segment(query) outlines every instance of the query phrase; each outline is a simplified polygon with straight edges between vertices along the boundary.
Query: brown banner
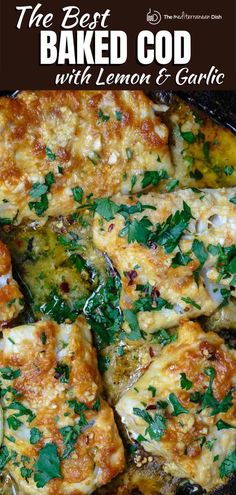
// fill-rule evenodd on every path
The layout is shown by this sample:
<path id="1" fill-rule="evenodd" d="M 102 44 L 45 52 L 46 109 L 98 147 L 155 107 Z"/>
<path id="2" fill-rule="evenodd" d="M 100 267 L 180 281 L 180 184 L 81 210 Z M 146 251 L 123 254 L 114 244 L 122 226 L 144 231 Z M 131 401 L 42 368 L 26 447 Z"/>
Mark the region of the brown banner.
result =
<path id="1" fill-rule="evenodd" d="M 221 2 L 214 0 L 198 0 L 198 2 L 165 0 L 156 0 L 133 2 L 100 0 L 86 1 L 44 0 L 40 2 L 28 0 L 0 0 L 0 89 L 121 89 L 136 89 L 140 87 L 147 91 L 155 89 L 196 90 L 231 90 L 236 88 L 235 23 L 235 0 Z M 127 60 L 124 59 L 127 48 Z"/>

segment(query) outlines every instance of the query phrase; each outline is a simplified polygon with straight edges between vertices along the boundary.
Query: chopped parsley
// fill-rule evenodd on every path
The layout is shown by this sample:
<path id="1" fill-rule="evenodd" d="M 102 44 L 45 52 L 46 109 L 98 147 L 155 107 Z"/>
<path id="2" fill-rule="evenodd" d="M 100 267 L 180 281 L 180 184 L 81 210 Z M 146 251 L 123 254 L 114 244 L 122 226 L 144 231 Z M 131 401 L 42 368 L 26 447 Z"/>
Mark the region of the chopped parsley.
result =
<path id="1" fill-rule="evenodd" d="M 56 156 L 49 147 L 46 147 L 45 150 L 47 158 L 52 161 L 55 161 L 56 157 Z"/>
<path id="2" fill-rule="evenodd" d="M 93 164 L 93 165 L 97 165 L 101 159 L 101 157 L 96 151 L 92 151 L 92 153 L 91 151 L 87 157 Z"/>
<path id="3" fill-rule="evenodd" d="M 42 437 L 43 435 L 42 433 L 38 428 L 34 427 L 30 430 L 30 443 L 33 445 L 38 443 Z"/>
<path id="4" fill-rule="evenodd" d="M 232 407 L 233 396 L 231 391 L 229 391 L 222 401 L 218 401 L 214 396 L 213 391 L 213 383 L 215 376 L 215 372 L 214 368 L 210 367 L 209 367 L 205 369 L 205 373 L 209 378 L 209 384 L 207 389 L 205 393 L 201 398 L 201 410 L 205 409 L 206 408 L 210 408 L 212 409 L 210 415 L 211 416 L 221 413 L 226 412 Z"/>
<path id="5" fill-rule="evenodd" d="M 118 212 L 120 207 L 109 198 L 100 198 L 102 199 L 97 199 L 94 201 L 93 210 L 101 216 L 107 221 L 114 219 L 115 214 Z"/>
<path id="6" fill-rule="evenodd" d="M 221 478 L 228 477 L 233 473 L 236 472 L 236 451 L 234 450 L 225 457 L 219 468 L 219 473 Z"/>
<path id="7" fill-rule="evenodd" d="M 35 210 L 35 212 L 38 216 L 42 216 L 45 211 L 47 210 L 49 205 L 47 193 L 50 192 L 51 185 L 56 182 L 55 181 L 54 173 L 50 172 L 45 176 L 45 182 L 43 183 L 37 183 L 33 184 L 33 185 L 29 193 L 29 194 L 33 199 L 37 199 L 37 201 L 31 201 L 29 202 L 29 206 L 30 210 Z"/>
<path id="8" fill-rule="evenodd" d="M 150 236 L 151 233 L 149 229 L 152 227 L 152 224 L 147 217 L 144 216 L 141 220 L 134 219 L 134 221 L 127 220 L 126 223 L 125 227 L 120 231 L 119 236 L 122 237 L 128 235 L 128 241 L 129 243 L 138 242 L 139 244 L 143 244 L 146 245 Z"/>
<path id="9" fill-rule="evenodd" d="M 172 252 L 176 247 L 180 239 L 184 232 L 187 228 L 191 218 L 193 218 L 190 207 L 183 201 L 183 210 L 181 211 L 177 210 L 175 214 L 168 217 L 166 221 L 161 224 L 157 224 L 156 232 L 152 233 L 149 237 L 149 240 L 162 246 L 168 254 Z"/>
<path id="10" fill-rule="evenodd" d="M 199 169 L 195 169 L 194 171 L 190 171 L 189 176 L 190 174 L 190 177 L 196 180 L 201 180 L 203 178 L 203 174 L 202 173 Z"/>
<path id="11" fill-rule="evenodd" d="M 196 303 L 196 301 L 195 301 L 189 297 L 181 297 L 181 301 L 182 299 L 185 303 L 189 304 L 197 309 L 199 309 L 200 311 L 201 307 L 201 306 Z"/>
<path id="12" fill-rule="evenodd" d="M 77 187 L 72 188 L 73 197 L 76 202 L 81 203 L 82 203 L 83 197 L 83 189 L 81 187 L 77 186 Z"/>
<path id="13" fill-rule="evenodd" d="M 208 255 L 205 249 L 203 242 L 196 239 L 193 242 L 192 246 L 192 250 L 199 262 L 199 265 L 197 269 L 193 272 L 193 276 L 196 283 L 197 284 L 198 284 L 199 278 L 200 273 L 204 264 L 207 259 Z"/>
<path id="14" fill-rule="evenodd" d="M 70 370 L 69 366 L 65 363 L 60 362 L 59 364 L 58 362 L 55 368 L 55 378 L 59 378 L 60 382 L 63 383 L 68 383 L 69 381 Z"/>
<path id="15" fill-rule="evenodd" d="M 5 446 L 1 446 L 0 449 L 0 469 L 2 470 L 11 459 L 11 456 L 9 451 L 7 447 Z"/>
<path id="16" fill-rule="evenodd" d="M 194 132 L 189 131 L 185 132 L 180 131 L 181 133 L 181 135 L 184 140 L 190 144 L 191 144 L 195 143 L 196 139 L 196 136 L 192 133 Z"/>
<path id="17" fill-rule="evenodd" d="M 129 326 L 131 331 L 127 334 L 128 339 L 131 340 L 137 340 L 141 338 L 142 338 L 142 333 L 140 328 L 139 325 L 137 317 L 134 311 L 127 309 L 128 310 L 124 310 L 124 318 L 126 322 L 127 322 Z"/>
<path id="18" fill-rule="evenodd" d="M 143 410 L 139 408 L 133 408 L 133 411 L 134 415 L 141 417 L 148 425 L 147 429 L 146 427 L 145 435 L 149 435 L 150 438 L 159 441 L 163 435 L 164 435 L 167 428 L 167 422 L 165 418 L 161 415 L 157 413 L 155 413 L 153 418 L 146 410 Z"/>
<path id="19" fill-rule="evenodd" d="M 125 152 L 126 151 L 127 160 L 130 161 L 133 157 L 133 152 L 130 148 L 126 148 Z"/>
<path id="20" fill-rule="evenodd" d="M 173 191 L 179 184 L 179 180 L 177 179 L 172 179 L 166 186 L 166 190 L 169 192 Z"/>
<path id="21" fill-rule="evenodd" d="M 183 407 L 174 393 L 170 393 L 172 394 L 169 394 L 169 400 L 173 408 L 172 415 L 173 416 L 177 416 L 181 414 L 187 414 L 188 412 L 188 410 Z"/>
<path id="22" fill-rule="evenodd" d="M 236 205 L 236 196 L 235 196 L 231 198 L 230 201 L 232 203 Z"/>
<path id="23" fill-rule="evenodd" d="M 169 177 L 166 171 L 167 170 L 162 169 L 158 171 L 145 171 L 143 175 L 142 183 L 142 187 L 145 188 L 151 185 L 155 186 L 158 185 L 161 180 L 168 179 Z"/>
<path id="24" fill-rule="evenodd" d="M 234 171 L 234 167 L 232 166 L 225 166 L 224 168 L 224 172 L 226 176 L 230 176 L 232 175 Z"/>
<path id="25" fill-rule="evenodd" d="M 62 478 L 61 474 L 60 461 L 57 450 L 57 446 L 53 443 L 47 443 L 39 452 L 38 458 L 34 466 L 35 469 L 34 478 L 37 488 L 43 488 L 51 479 L 58 478 Z"/>
<path id="26" fill-rule="evenodd" d="M 153 399 L 156 395 L 156 391 L 157 392 L 156 388 L 151 385 L 148 386 L 148 391 L 150 391 L 152 395 Z"/>
<path id="27" fill-rule="evenodd" d="M 106 282 L 103 282 L 87 300 L 84 308 L 84 312 L 92 328 L 98 349 L 100 350 L 108 346 L 114 342 L 122 323 L 123 318 L 119 306 L 120 302 L 121 282 L 119 276 L 109 268 L 109 275 Z M 107 358 L 103 358 L 103 363 L 108 363 Z M 100 364 L 102 367 L 102 360 Z"/>
<path id="28" fill-rule="evenodd" d="M 172 268 L 176 268 L 180 266 L 185 266 L 190 262 L 192 261 L 191 257 L 187 254 L 182 252 L 183 251 L 179 251 L 172 260 L 171 265 Z"/>
<path id="29" fill-rule="evenodd" d="M 180 385 L 182 389 L 188 390 L 192 387 L 193 383 L 193 382 L 188 379 L 185 373 L 180 373 Z"/>
<path id="30" fill-rule="evenodd" d="M 176 341 L 177 339 L 177 334 L 175 333 L 171 334 L 165 329 L 160 329 L 152 334 L 153 339 L 156 343 L 157 342 L 164 347 L 164 346 Z"/>
<path id="31" fill-rule="evenodd" d="M 15 370 L 9 367 L 3 367 L 5 368 L 0 368 L 0 373 L 3 379 L 8 380 L 13 380 L 19 377 L 21 373 L 19 369 L 17 369 Z"/>
<path id="32" fill-rule="evenodd" d="M 122 119 L 123 113 L 121 111 L 117 111 L 116 109 L 115 113 L 115 117 L 118 122 L 120 122 Z"/>
<path id="33" fill-rule="evenodd" d="M 74 425 L 76 426 L 66 426 L 62 428 L 59 429 L 60 432 L 63 438 L 65 449 L 62 455 L 62 459 L 63 459 L 67 458 L 74 449 L 74 446 L 81 432 L 81 429 L 79 425 Z"/>
<path id="34" fill-rule="evenodd" d="M 236 426 L 230 424 L 220 419 L 221 420 L 218 420 L 216 424 L 217 428 L 217 430 L 228 429 L 235 429 L 236 427 Z"/>
<path id="35" fill-rule="evenodd" d="M 110 116 L 105 114 L 104 113 L 102 109 L 100 108 L 98 111 L 98 118 L 103 122 L 107 122 L 110 118 Z"/>

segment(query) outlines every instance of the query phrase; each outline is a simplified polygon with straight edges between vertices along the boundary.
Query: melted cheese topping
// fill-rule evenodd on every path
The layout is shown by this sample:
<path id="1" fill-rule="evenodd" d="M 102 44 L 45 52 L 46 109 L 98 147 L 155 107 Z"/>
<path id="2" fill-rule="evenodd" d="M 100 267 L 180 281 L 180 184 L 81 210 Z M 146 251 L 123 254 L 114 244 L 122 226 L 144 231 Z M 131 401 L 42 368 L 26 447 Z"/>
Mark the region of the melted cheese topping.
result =
<path id="1" fill-rule="evenodd" d="M 3 389 L 10 386 L 3 398 L 5 417 L 4 443 L 13 459 L 7 464 L 7 468 L 21 490 L 27 494 L 46 494 L 51 495 L 78 494 L 89 494 L 99 486 L 107 483 L 124 468 L 124 455 L 122 443 L 115 424 L 112 410 L 104 400 L 100 399 L 101 385 L 97 367 L 96 353 L 92 346 L 90 330 L 83 317 L 79 317 L 76 323 L 72 325 L 43 322 L 14 328 L 4 331 L 4 346 L 1 357 L 1 366 L 15 371 L 19 369 L 18 375 L 9 380 L 3 375 Z M 76 441 L 72 445 L 72 450 L 60 463 L 61 478 L 49 480 L 41 489 L 37 488 L 34 479 L 34 465 L 38 458 L 41 449 L 51 443 L 55 445 L 60 458 L 68 445 L 60 430 L 65 427 L 77 427 L 80 425 Z M 38 428 L 41 438 L 35 444 L 30 441 L 32 428 Z M 33 470 L 28 480 L 24 479 L 21 472 L 23 466 Z M 11 423 L 13 414 L 21 423 L 15 430 Z M 28 411 L 22 414 L 18 407 L 14 408 L 14 402 L 26 407 Z M 74 401 L 78 402 L 81 412 L 75 410 Z"/>
<path id="2" fill-rule="evenodd" d="M 147 452 L 163 457 L 165 464 L 165 470 L 175 476 L 189 478 L 198 483 L 207 490 L 211 490 L 223 482 L 219 474 L 219 467 L 227 454 L 235 449 L 236 435 L 236 429 L 218 429 L 217 424 L 221 420 L 236 428 L 236 398 L 234 388 L 236 381 L 236 351 L 228 349 L 221 338 L 217 334 L 203 332 L 197 323 L 185 322 L 177 330 L 177 340 L 165 347 L 159 357 L 155 359 L 144 374 L 129 391 L 125 393 L 118 403 L 116 408 L 131 437 L 139 441 Z M 201 404 L 191 401 L 191 394 L 198 392 L 204 394 L 209 386 L 210 377 L 206 370 L 214 370 L 213 389 L 214 398 L 220 403 L 232 389 L 232 398 L 231 405 L 227 411 L 212 415 L 213 410 L 209 405 L 201 410 Z M 148 433 L 149 423 L 137 413 L 137 409 L 146 412 L 154 419 L 157 413 L 156 428 Z M 173 393 L 180 404 L 187 412 L 176 415 L 169 399 Z M 184 373 L 190 382 L 188 391 L 181 386 L 181 373 Z M 160 417 L 164 418 L 165 426 L 161 436 L 157 439 L 160 426 Z M 166 401 L 166 406 L 162 403 L 157 401 Z"/>
<path id="3" fill-rule="evenodd" d="M 168 150 L 168 129 L 155 114 L 150 100 L 140 91 L 37 91 L 35 92 L 21 92 L 16 99 L 0 98 L 0 216 L 14 218 L 17 224 L 24 218 L 40 220 L 34 206 L 29 207 L 29 202 L 39 202 L 40 196 L 33 198 L 30 194 L 33 184 L 45 184 L 45 176 L 52 171 L 55 181 L 47 192 L 48 206 L 42 215 L 46 216 L 65 215 L 70 214 L 79 204 L 73 197 L 72 188 L 81 187 L 84 192 L 83 198 L 86 203 L 86 196 L 92 194 L 96 197 L 123 192 L 128 193 L 132 187 L 134 191 L 140 190 L 144 171 L 165 169 L 170 175 L 173 171 Z"/>
<path id="4" fill-rule="evenodd" d="M 8 322 L 9 321 L 16 317 L 23 308 L 24 303 L 22 297 L 22 295 L 16 282 L 12 276 L 12 271 L 11 260 L 9 252 L 6 246 L 0 241 L 0 323 Z"/>
<path id="5" fill-rule="evenodd" d="M 121 309 L 126 310 L 132 310 L 140 299 L 147 296 L 145 290 L 140 290 L 140 285 L 150 287 L 152 292 L 149 298 L 153 304 L 149 311 L 140 309 L 137 313 L 138 322 L 141 329 L 149 336 L 159 328 L 166 328 L 176 326 L 184 314 L 189 319 L 198 317 L 202 315 L 211 315 L 224 301 L 224 290 L 231 288 L 233 269 L 230 276 L 220 278 L 216 264 L 218 256 L 210 253 L 207 249 L 209 245 L 228 247 L 236 244 L 236 206 L 229 200 L 236 195 L 236 189 L 204 190 L 198 194 L 190 190 L 183 190 L 168 194 L 160 194 L 150 193 L 137 198 L 142 205 L 150 206 L 154 209 L 147 208 L 141 213 L 130 214 L 128 225 L 137 227 L 141 219 L 145 217 L 151 222 L 150 231 L 155 231 L 156 224 L 161 224 L 177 211 L 183 211 L 183 201 L 190 207 L 192 216 L 178 244 L 171 253 L 166 252 L 165 247 L 153 242 L 149 246 L 135 241 L 128 243 L 128 236 L 124 234 L 125 220 L 121 213 L 116 213 L 115 218 L 107 222 L 96 213 L 93 228 L 93 236 L 95 244 L 100 250 L 106 252 L 120 275 L 122 282 Z M 202 268 L 199 260 L 192 250 L 192 246 L 195 239 L 202 243 L 207 257 Z M 172 267 L 172 259 L 181 251 L 192 259 L 184 266 Z M 117 196 L 112 199 L 119 205 L 124 204 L 129 206 L 137 204 L 137 199 Z M 165 300 L 171 307 L 165 305 L 158 310 L 155 305 L 157 296 Z M 199 267 L 199 277 L 198 281 L 194 278 L 194 274 Z M 129 326 L 125 323 L 124 328 L 129 334 Z M 231 291 L 231 295 L 235 296 L 235 291 Z"/>

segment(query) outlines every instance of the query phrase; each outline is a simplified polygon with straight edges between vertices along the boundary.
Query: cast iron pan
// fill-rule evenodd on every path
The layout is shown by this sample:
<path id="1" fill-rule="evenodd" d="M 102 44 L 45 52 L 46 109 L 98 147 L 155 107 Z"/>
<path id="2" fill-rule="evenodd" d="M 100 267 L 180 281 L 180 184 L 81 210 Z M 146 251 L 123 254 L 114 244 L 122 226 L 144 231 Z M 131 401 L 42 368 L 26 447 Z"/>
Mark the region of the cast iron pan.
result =
<path id="1" fill-rule="evenodd" d="M 190 104 L 191 104 L 206 112 L 211 118 L 221 125 L 225 126 L 233 132 L 236 133 L 236 91 L 218 91 L 188 92 L 156 91 L 148 95 L 155 101 L 160 101 L 170 105 L 173 94 L 176 94 Z M 177 488 L 176 495 L 204 495 L 204 492 L 200 486 L 186 481 Z M 212 495 L 236 495 L 236 473 L 228 482 L 227 484 L 220 487 L 213 492 Z M 4 91 L 0 91 L 0 96 L 8 96 L 12 98 L 16 97 L 19 91 L 17 90 L 12 91 L 6 90 Z"/>

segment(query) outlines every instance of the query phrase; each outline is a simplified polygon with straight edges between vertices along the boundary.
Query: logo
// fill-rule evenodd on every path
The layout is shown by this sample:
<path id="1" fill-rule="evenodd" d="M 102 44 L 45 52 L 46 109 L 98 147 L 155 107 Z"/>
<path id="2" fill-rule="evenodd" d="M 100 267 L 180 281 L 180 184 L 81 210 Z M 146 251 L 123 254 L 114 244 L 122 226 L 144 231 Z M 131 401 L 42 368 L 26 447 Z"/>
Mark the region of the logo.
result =
<path id="1" fill-rule="evenodd" d="M 160 22 L 162 18 L 161 14 L 157 11 L 150 8 L 146 16 L 146 20 L 152 25 L 156 25 Z"/>

